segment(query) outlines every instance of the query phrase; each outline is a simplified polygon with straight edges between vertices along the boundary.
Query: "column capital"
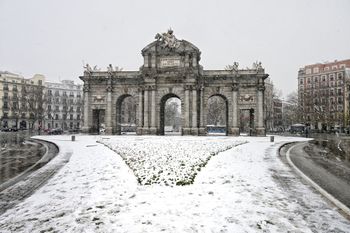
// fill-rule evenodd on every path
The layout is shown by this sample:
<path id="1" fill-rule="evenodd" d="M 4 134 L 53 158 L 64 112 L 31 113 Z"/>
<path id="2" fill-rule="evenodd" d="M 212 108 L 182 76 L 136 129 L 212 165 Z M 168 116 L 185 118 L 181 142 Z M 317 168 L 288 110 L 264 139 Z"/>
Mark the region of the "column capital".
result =
<path id="1" fill-rule="evenodd" d="M 113 87 L 111 86 L 107 86 L 106 91 L 109 92 L 113 92 Z"/>
<path id="2" fill-rule="evenodd" d="M 83 92 L 89 92 L 90 88 L 88 84 L 84 84 L 83 88 Z"/>
<path id="3" fill-rule="evenodd" d="M 232 91 L 238 91 L 239 89 L 239 84 L 237 83 L 233 83 L 232 86 Z"/>
<path id="4" fill-rule="evenodd" d="M 265 86 L 263 85 L 258 85 L 257 88 L 258 91 L 264 91 L 265 90 Z"/>
<path id="5" fill-rule="evenodd" d="M 151 91 L 156 90 L 156 85 L 146 85 L 142 88 L 147 91 Z"/>
<path id="6" fill-rule="evenodd" d="M 184 85 L 184 90 L 191 90 L 195 88 L 194 85 Z"/>

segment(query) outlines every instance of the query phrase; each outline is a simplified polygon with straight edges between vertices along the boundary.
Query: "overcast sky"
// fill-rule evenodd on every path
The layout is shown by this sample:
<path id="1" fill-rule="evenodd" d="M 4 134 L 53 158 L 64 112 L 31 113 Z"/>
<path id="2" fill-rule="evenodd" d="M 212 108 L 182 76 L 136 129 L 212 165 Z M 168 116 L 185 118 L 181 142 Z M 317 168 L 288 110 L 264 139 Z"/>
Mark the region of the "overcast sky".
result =
<path id="1" fill-rule="evenodd" d="M 332 0 L 261 1 L 192 1 L 188 0 L 160 1 L 124 1 L 102 0 L 97 1 L 79 0 L 0 0 L 0 70 L 18 73 L 30 78 L 36 73 L 44 74 L 48 80 L 71 79 L 79 82 L 78 76 L 83 74 L 83 61 L 105 69 L 109 63 L 122 67 L 126 70 L 138 70 L 143 61 L 140 52 L 145 46 L 153 41 L 156 33 L 165 32 L 171 26 L 177 39 L 184 39 L 191 42 L 201 50 L 202 54 L 200 63 L 206 69 L 221 69 L 237 60 L 242 68 L 250 67 L 255 60 L 260 60 L 277 88 L 282 90 L 284 96 L 296 89 L 297 72 L 300 67 L 309 64 L 350 58 L 350 0 Z"/>

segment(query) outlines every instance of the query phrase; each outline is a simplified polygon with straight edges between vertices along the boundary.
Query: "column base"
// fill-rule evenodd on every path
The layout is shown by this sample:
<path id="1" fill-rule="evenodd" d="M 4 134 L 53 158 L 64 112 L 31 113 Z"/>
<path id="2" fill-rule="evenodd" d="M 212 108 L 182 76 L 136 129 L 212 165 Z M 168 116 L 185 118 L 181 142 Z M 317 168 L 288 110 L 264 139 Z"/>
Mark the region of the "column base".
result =
<path id="1" fill-rule="evenodd" d="M 142 130 L 142 135 L 149 135 L 150 133 L 150 129 L 147 127 L 143 127 Z"/>
<path id="2" fill-rule="evenodd" d="M 143 133 L 142 129 L 144 128 L 140 127 L 137 127 L 136 132 L 137 135 L 142 135 Z"/>
<path id="3" fill-rule="evenodd" d="M 149 129 L 149 134 L 153 135 L 157 135 L 157 128 L 156 127 L 152 127 L 150 128 Z"/>
<path id="4" fill-rule="evenodd" d="M 112 127 L 106 127 L 105 130 L 105 134 L 108 135 L 112 135 L 113 133 Z"/>
<path id="5" fill-rule="evenodd" d="M 193 135 L 197 136 L 199 132 L 199 129 L 197 128 L 191 128 L 191 135 Z"/>
<path id="6" fill-rule="evenodd" d="M 191 135 L 191 128 L 182 128 L 182 135 Z"/>
<path id="7" fill-rule="evenodd" d="M 239 136 L 240 134 L 240 129 L 238 128 L 231 128 L 231 130 L 230 135 L 235 136 Z"/>
<path id="8" fill-rule="evenodd" d="M 256 136 L 266 136 L 266 132 L 265 128 L 256 128 Z"/>
<path id="9" fill-rule="evenodd" d="M 198 135 L 202 136 L 206 136 L 207 135 L 207 131 L 205 127 L 202 127 L 198 128 Z"/>

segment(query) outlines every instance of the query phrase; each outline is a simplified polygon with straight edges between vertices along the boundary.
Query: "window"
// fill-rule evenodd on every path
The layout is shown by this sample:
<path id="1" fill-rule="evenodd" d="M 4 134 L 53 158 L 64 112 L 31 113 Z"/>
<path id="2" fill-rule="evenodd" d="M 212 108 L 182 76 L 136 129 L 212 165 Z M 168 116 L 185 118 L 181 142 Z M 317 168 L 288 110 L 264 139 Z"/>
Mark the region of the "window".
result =
<path id="1" fill-rule="evenodd" d="M 332 67 L 332 71 L 333 70 L 337 69 L 337 65 L 333 65 Z"/>
<path id="2" fill-rule="evenodd" d="M 48 105 L 48 111 L 51 111 L 51 105 Z"/>
<path id="3" fill-rule="evenodd" d="M 3 107 L 4 109 L 8 109 L 8 102 L 6 101 L 3 102 Z"/>
<path id="4" fill-rule="evenodd" d="M 338 104 L 342 104 L 343 102 L 342 97 L 338 97 Z"/>
<path id="5" fill-rule="evenodd" d="M 38 80 L 38 85 L 42 86 L 40 85 L 42 85 L 42 80 Z"/>
<path id="6" fill-rule="evenodd" d="M 340 87 L 337 91 L 338 95 L 342 95 L 342 89 Z"/>
<path id="7" fill-rule="evenodd" d="M 66 120 L 67 118 L 66 114 L 63 114 L 62 117 L 63 120 Z"/>
<path id="8" fill-rule="evenodd" d="M 58 120 L 59 118 L 58 114 L 55 115 L 55 120 Z M 57 126 L 56 125 L 56 127 L 57 127 Z"/>
<path id="9" fill-rule="evenodd" d="M 327 65 L 324 69 L 324 71 L 329 71 L 329 67 Z"/>
<path id="10" fill-rule="evenodd" d="M 8 85 L 9 84 L 5 83 L 3 85 L 3 90 L 7 90 L 8 91 L 9 90 Z"/>
<path id="11" fill-rule="evenodd" d="M 337 73 L 337 76 L 338 80 L 342 80 L 343 76 L 343 74 L 341 73 Z"/>
<path id="12" fill-rule="evenodd" d="M 73 120 L 73 114 L 70 114 L 70 120 Z"/>
<path id="13" fill-rule="evenodd" d="M 59 106 L 55 106 L 55 109 L 58 113 L 59 109 Z"/>
<path id="14" fill-rule="evenodd" d="M 78 113 L 77 118 L 77 120 L 80 120 L 80 115 Z"/>
<path id="15" fill-rule="evenodd" d="M 48 95 L 51 96 L 52 96 L 52 90 L 48 90 Z"/>
<path id="16" fill-rule="evenodd" d="M 303 84 L 303 79 L 300 79 L 300 84 Z"/>
<path id="17" fill-rule="evenodd" d="M 319 72 L 319 68 L 318 67 L 314 67 L 313 69 L 313 73 L 318 73 Z"/>

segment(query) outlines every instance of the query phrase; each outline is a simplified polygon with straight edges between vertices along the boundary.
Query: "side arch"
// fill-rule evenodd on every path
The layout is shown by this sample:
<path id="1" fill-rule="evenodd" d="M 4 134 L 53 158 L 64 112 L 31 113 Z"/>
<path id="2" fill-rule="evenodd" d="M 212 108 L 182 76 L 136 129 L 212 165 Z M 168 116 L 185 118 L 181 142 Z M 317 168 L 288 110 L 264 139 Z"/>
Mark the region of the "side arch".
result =
<path id="1" fill-rule="evenodd" d="M 206 99 L 206 110 L 205 114 L 208 115 L 209 111 L 209 100 L 214 97 L 220 97 L 223 101 L 225 105 L 224 108 L 225 114 L 224 112 L 225 128 L 225 135 L 227 136 L 229 132 L 229 122 L 230 124 L 229 115 L 229 102 L 228 98 L 224 95 L 220 93 L 213 93 L 215 94 L 210 94 Z M 208 120 L 206 116 L 206 124 L 208 124 Z M 208 128 L 207 129 L 208 131 Z"/>
<path id="2" fill-rule="evenodd" d="M 117 99 L 115 104 L 116 108 L 116 118 L 115 133 L 118 135 L 120 135 L 122 131 L 122 105 L 126 98 L 131 97 L 129 98 L 133 98 L 134 101 L 136 101 L 135 96 L 134 96 L 130 94 L 121 94 Z M 137 107 L 136 105 L 134 106 Z M 134 103 L 136 104 L 136 102 Z M 136 115 L 135 116 L 136 118 Z"/>

